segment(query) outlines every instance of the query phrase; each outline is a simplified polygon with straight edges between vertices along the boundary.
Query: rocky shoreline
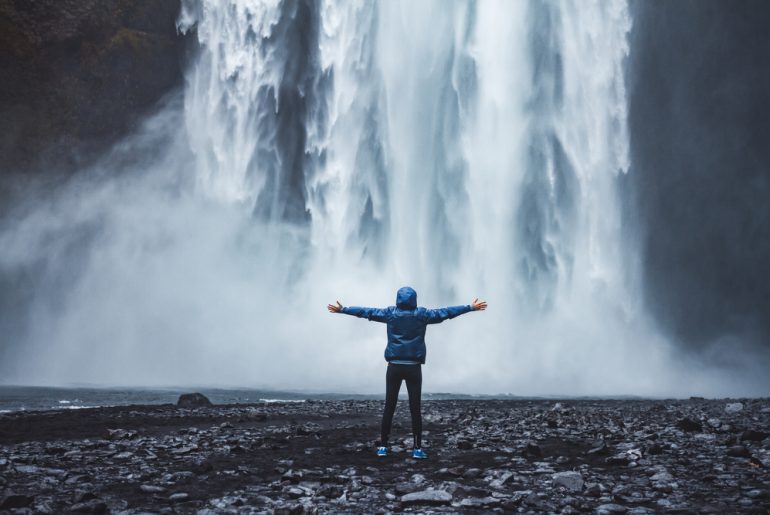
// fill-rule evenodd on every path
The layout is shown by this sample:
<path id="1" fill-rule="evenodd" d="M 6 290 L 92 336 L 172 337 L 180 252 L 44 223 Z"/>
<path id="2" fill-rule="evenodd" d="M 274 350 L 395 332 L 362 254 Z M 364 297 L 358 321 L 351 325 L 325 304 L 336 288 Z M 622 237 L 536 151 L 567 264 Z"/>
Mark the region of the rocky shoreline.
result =
<path id="1" fill-rule="evenodd" d="M 0 513 L 333 513 L 437 512 L 612 513 L 766 513 L 770 512 L 770 399 L 731 401 L 692 399 L 688 400 L 533 400 L 441 400 L 424 402 L 425 446 L 431 458 L 419 461 L 410 459 L 406 402 L 401 400 L 395 419 L 393 453 L 387 459 L 374 457 L 382 401 L 316 401 L 184 408 L 173 406 L 135 406 L 40 412 L 17 412 L 0 415 Z"/>

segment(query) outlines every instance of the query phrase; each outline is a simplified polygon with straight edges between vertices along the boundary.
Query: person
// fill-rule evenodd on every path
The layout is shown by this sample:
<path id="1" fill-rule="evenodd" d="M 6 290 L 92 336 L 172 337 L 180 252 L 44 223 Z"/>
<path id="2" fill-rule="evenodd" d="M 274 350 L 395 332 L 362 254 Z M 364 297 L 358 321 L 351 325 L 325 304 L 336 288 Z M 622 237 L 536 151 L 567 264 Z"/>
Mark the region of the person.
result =
<path id="1" fill-rule="evenodd" d="M 381 427 L 381 441 L 377 451 L 377 456 L 383 457 L 388 455 L 388 441 L 398 396 L 402 381 L 406 381 L 412 423 L 413 441 L 412 457 L 420 459 L 427 458 L 427 454 L 421 448 L 422 425 L 421 414 L 421 396 L 422 378 L 421 365 L 425 363 L 426 354 L 425 335 L 427 325 L 440 323 L 444 321 L 472 311 L 481 311 L 487 308 L 486 302 L 475 299 L 472 304 L 432 309 L 417 306 L 417 294 L 413 288 L 407 286 L 399 289 L 396 298 L 396 305 L 385 308 L 378 308 L 343 306 L 338 300 L 336 304 L 328 304 L 328 310 L 332 313 L 341 313 L 387 324 L 387 344 L 384 355 L 388 364 L 386 376 L 386 398 Z"/>

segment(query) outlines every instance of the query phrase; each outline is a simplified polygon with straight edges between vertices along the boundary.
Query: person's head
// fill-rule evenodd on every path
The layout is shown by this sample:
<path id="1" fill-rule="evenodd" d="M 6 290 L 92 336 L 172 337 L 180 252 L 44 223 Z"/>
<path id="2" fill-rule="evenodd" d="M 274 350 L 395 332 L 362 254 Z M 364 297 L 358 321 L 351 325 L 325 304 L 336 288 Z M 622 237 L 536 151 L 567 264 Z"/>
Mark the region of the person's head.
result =
<path id="1" fill-rule="evenodd" d="M 397 293 L 396 304 L 398 308 L 406 310 L 411 310 L 416 309 L 417 305 L 417 295 L 415 290 L 408 286 L 406 286 L 399 289 Z"/>

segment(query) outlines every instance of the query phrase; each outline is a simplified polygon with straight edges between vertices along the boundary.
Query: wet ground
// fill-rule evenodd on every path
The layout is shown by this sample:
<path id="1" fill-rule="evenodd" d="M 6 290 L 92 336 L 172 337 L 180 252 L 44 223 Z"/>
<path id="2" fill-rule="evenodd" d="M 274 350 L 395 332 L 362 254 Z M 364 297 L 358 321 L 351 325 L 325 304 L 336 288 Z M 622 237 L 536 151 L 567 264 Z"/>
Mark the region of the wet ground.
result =
<path id="1" fill-rule="evenodd" d="M 0 414 L 0 511 L 23 513 L 147 513 L 330 513 L 415 512 L 642 513 L 769 513 L 770 504 L 770 399 L 729 401 L 692 399 L 680 401 L 601 400 L 597 401 L 447 400 L 424 402 L 425 444 L 430 459 L 418 461 L 410 459 L 406 402 L 401 401 L 396 415 L 392 453 L 386 459 L 374 456 L 382 401 L 345 400 L 182 408 L 171 406 L 130 406 L 76 410 Z"/>

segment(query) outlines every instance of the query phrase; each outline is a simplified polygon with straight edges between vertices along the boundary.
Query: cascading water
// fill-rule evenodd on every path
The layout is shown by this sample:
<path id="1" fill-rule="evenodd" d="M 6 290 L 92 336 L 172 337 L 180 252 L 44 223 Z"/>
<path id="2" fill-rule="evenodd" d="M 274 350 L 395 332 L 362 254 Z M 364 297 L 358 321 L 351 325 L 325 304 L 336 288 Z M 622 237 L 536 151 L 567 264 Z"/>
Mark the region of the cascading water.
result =
<path id="1" fill-rule="evenodd" d="M 425 389 L 435 391 L 535 394 L 656 394 L 725 391 L 727 382 L 707 383 L 713 376 L 680 367 L 639 306 L 633 243 L 622 231 L 616 178 L 629 170 L 624 71 L 631 21 L 625 1 L 599 2 L 422 2 L 187 0 L 178 19 L 180 31 L 195 31 L 200 48 L 188 71 L 183 100 L 174 99 L 90 173 L 0 236 L 0 243 L 18 250 L 3 256 L 3 270 L 15 269 L 32 254 L 42 263 L 41 287 L 57 293 L 57 302 L 32 302 L 26 349 L 16 359 L 28 382 L 91 382 L 127 384 L 220 384 L 372 392 L 381 390 L 385 327 L 325 313 L 328 301 L 360 305 L 392 305 L 397 287 L 408 284 L 416 288 L 420 305 L 469 303 L 475 295 L 489 300 L 490 310 L 430 328 Z M 117 175 L 115 161 L 128 162 Z"/>
<path id="2" fill-rule="evenodd" d="M 473 321 L 438 332 L 432 358 L 456 376 L 473 378 L 493 360 L 503 359 L 514 368 L 500 371 L 497 388 L 511 388 L 504 376 L 521 377 L 516 356 L 538 359 L 546 349 L 553 359 L 575 360 L 574 349 L 589 356 L 583 343 L 577 346 L 563 338 L 564 325 L 595 325 L 606 309 L 631 310 L 622 263 L 622 245 L 614 178 L 628 169 L 623 68 L 630 20 L 624 2 L 594 4 L 475 2 L 442 3 L 290 2 L 267 4 L 188 2 L 179 21 L 182 31 L 197 27 L 202 53 L 190 76 L 186 106 L 194 152 L 201 156 L 203 193 L 252 202 L 257 213 L 270 213 L 271 226 L 305 223 L 297 209 L 285 214 L 283 205 L 300 199 L 309 213 L 307 242 L 294 292 L 320 304 L 329 296 L 345 295 L 345 302 L 390 304 L 395 284 L 412 283 L 424 299 L 433 303 L 468 302 L 479 291 L 496 306 L 482 323 L 488 335 L 480 339 Z M 602 353 L 621 354 L 626 347 L 595 334 L 592 345 Z M 585 303 L 593 308 L 576 323 L 565 318 Z M 298 260 L 296 249 L 273 262 Z M 464 355 L 469 342 L 478 350 L 472 359 Z M 543 327 L 562 326 L 544 340 Z M 279 130 L 280 122 L 291 127 L 289 138 Z M 351 331 L 344 341 L 360 339 Z"/>

